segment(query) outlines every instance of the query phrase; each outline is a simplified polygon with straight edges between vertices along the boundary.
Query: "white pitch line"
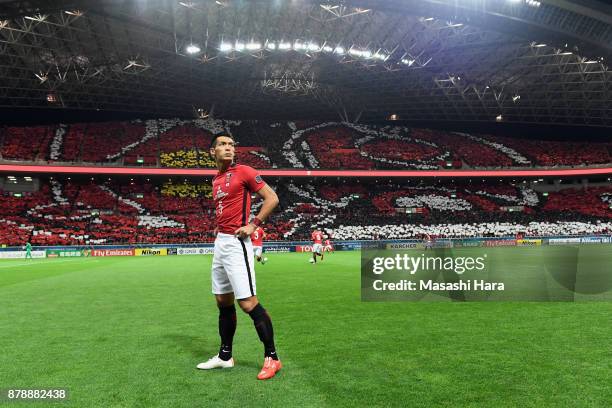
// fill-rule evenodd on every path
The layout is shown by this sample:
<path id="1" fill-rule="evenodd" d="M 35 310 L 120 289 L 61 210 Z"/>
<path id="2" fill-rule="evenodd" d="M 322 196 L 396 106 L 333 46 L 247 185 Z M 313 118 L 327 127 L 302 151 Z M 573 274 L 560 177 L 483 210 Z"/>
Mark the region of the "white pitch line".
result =
<path id="1" fill-rule="evenodd" d="M 25 263 L 6 265 L 0 265 L 0 268 L 8 268 L 24 266 L 31 265 L 29 266 L 43 265 L 47 265 L 51 263 L 55 263 L 70 262 L 75 261 L 78 259 L 70 260 L 64 259 L 66 260 L 55 260 L 41 261 L 29 263 Z M 88 262 L 99 262 L 99 260 L 92 260 Z"/>

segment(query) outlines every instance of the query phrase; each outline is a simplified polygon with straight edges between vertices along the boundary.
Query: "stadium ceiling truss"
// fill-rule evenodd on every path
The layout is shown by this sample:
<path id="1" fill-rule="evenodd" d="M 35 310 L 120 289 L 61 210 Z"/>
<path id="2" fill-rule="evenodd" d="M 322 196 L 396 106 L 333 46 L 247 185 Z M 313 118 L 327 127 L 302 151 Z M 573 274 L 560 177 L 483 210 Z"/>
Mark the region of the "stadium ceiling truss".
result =
<path id="1" fill-rule="evenodd" d="M 185 116 L 214 113 L 219 118 L 298 119 L 382 120 L 394 113 L 405 120 L 470 121 L 612 126 L 612 23 L 612 8 L 596 1 L 534 0 L 357 0 L 353 1 L 269 0 L 182 0 L 14 1 L 0 0 L 0 105 L 6 107 L 51 107 Z"/>

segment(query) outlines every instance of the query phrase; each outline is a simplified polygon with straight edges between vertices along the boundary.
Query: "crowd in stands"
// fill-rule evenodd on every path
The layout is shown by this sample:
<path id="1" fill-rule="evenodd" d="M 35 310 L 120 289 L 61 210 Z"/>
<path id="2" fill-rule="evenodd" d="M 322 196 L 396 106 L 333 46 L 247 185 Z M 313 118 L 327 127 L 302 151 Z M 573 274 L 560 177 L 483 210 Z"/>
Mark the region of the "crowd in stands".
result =
<path id="1" fill-rule="evenodd" d="M 456 133 L 422 129 L 412 129 L 411 134 L 414 138 L 431 142 L 452 153 L 452 159 L 456 161 L 461 161 L 472 167 L 509 167 L 515 165 L 510 157 L 492 147 L 476 141 L 472 139 Z"/>
<path id="2" fill-rule="evenodd" d="M 612 162 L 612 143 L 597 143 L 562 141 L 555 141 L 524 139 L 516 139 L 508 137 L 498 136 L 495 137 L 489 136 L 487 138 L 520 151 L 530 158 L 532 162 L 542 166 L 550 167 L 563 166 L 584 166 L 602 164 L 608 164 Z"/>
<path id="3" fill-rule="evenodd" d="M 591 188 L 585 191 L 581 190 L 567 189 L 550 195 L 543 208 L 544 211 L 559 214 L 570 211 L 603 219 L 612 219 L 612 189 L 605 187 L 597 187 Z"/>
<path id="4" fill-rule="evenodd" d="M 96 123 L 88 124 L 85 131 L 80 148 L 81 152 L 81 161 L 86 162 L 108 162 L 111 156 L 115 154 L 125 146 L 136 143 L 142 139 L 144 135 L 144 127 L 141 123 L 121 122 L 113 122 L 109 123 Z"/>
<path id="5" fill-rule="evenodd" d="M 554 141 L 484 135 L 473 135 L 455 132 L 394 126 L 361 125 L 346 123 L 277 122 L 272 123 L 241 121 L 160 119 L 143 121 L 96 123 L 30 127 L 0 127 L 0 159 L 12 160 L 87 163 L 110 163 L 114 165 L 189 168 L 210 168 L 215 166 L 209 155 L 209 145 L 214 134 L 231 133 L 237 141 L 237 160 L 257 168 L 386 169 L 492 168 L 523 167 L 594 166 L 612 163 L 612 143 L 592 142 Z"/>
<path id="6" fill-rule="evenodd" d="M 64 161 L 73 162 L 77 162 L 81 161 L 81 150 L 86 129 L 86 125 L 77 123 L 70 126 L 65 136 L 60 150 L 63 150 L 60 155 Z"/>
<path id="7" fill-rule="evenodd" d="M 308 240 L 314 225 L 336 239 L 411 238 L 426 233 L 438 236 L 464 237 L 475 236 L 499 236 L 517 233 L 541 235 L 600 233 L 612 233 L 612 185 L 607 185 L 581 189 L 568 188 L 546 194 L 535 191 L 528 182 L 464 182 L 435 184 L 383 181 L 324 181 L 304 180 L 299 183 L 284 179 L 270 181 L 280 196 L 280 206 L 266 225 L 267 240 Z M 0 244 L 21 245 L 28 239 L 35 245 L 133 244 L 143 243 L 187 243 L 210 242 L 214 239 L 214 209 L 209 181 L 193 182 L 189 180 L 148 181 L 128 180 L 113 181 L 40 179 L 40 190 L 17 197 L 6 191 L 0 191 Z M 262 201 L 253 199 L 254 212 Z"/>
<path id="8" fill-rule="evenodd" d="M 377 140 L 363 146 L 362 150 L 373 156 L 379 156 L 396 160 L 411 162 L 416 162 L 431 159 L 441 154 L 442 153 L 440 149 L 425 144 L 411 143 L 405 141 L 395 140 Z"/>
<path id="9" fill-rule="evenodd" d="M 342 226 L 332 231 L 334 239 L 340 240 L 345 239 L 359 239 L 363 240 L 382 239 L 421 239 L 425 234 L 439 238 L 458 238 L 487 237 L 491 238 L 512 237 L 522 233 L 528 236 L 557 236 L 597 234 L 612 234 L 612 222 L 603 223 L 567 222 L 531 222 L 525 225 L 513 223 L 495 222 L 488 223 L 460 223 L 427 225 L 401 224 L 390 224 L 375 226 Z"/>
<path id="10" fill-rule="evenodd" d="M 547 194 L 535 192 L 528 184 L 503 182 L 430 185 L 399 184 L 391 183 L 376 184 L 352 183 L 314 185 L 306 184 L 290 186 L 290 201 L 297 203 L 292 218 L 296 225 L 304 225 L 292 233 L 293 239 L 306 238 L 312 224 L 319 226 L 336 239 L 370 239 L 374 237 L 413 238 L 426 232 L 440 236 L 501 236 L 514 231 L 538 235 L 569 234 L 581 234 L 589 232 L 612 232 L 612 186 L 591 188 L 586 190 L 567 189 Z M 313 208 L 303 211 L 306 202 Z"/>
<path id="11" fill-rule="evenodd" d="M 162 152 L 160 155 L 160 163 L 162 167 L 191 168 L 197 167 L 200 168 L 211 168 L 216 166 L 215 162 L 211 158 L 208 154 L 204 155 L 194 149 L 192 150 L 179 150 L 172 152 Z"/>
<path id="12" fill-rule="evenodd" d="M 54 135 L 55 127 L 45 126 L 39 126 L 37 127 L 8 127 L 0 129 L 2 145 L 0 151 L 0 156 L 5 159 L 14 160 L 24 160 L 28 161 L 41 160 L 45 160 L 48 158 L 50 145 Z"/>
<path id="13" fill-rule="evenodd" d="M 318 167 L 332 169 L 352 169 L 361 170 L 374 168 L 374 163 L 361 155 L 359 149 L 355 147 L 353 141 L 354 131 L 346 127 L 338 126 L 332 126 L 323 128 L 310 133 L 306 138 L 309 148 L 314 153 L 314 159 L 319 163 Z"/>

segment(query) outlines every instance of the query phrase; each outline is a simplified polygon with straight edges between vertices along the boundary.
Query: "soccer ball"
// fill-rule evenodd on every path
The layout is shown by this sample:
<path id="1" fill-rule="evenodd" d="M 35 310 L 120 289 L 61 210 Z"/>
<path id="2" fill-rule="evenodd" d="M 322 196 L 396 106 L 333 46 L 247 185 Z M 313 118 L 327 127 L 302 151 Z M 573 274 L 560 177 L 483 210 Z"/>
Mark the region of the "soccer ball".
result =
<path id="1" fill-rule="evenodd" d="M 311 258 L 309 258 L 309 263 L 314 263 L 314 260 Z"/>
<path id="2" fill-rule="evenodd" d="M 263 262 L 267 262 L 268 260 L 268 259 L 266 256 L 263 260 L 265 261 Z"/>

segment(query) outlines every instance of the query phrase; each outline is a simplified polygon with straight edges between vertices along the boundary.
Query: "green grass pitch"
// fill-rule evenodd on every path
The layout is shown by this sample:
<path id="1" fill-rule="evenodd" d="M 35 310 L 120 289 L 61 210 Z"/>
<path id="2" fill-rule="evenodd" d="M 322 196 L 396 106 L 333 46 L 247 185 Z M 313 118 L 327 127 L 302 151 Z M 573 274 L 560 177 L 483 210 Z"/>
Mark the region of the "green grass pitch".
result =
<path id="1" fill-rule="evenodd" d="M 14 260 L 0 262 L 0 388 L 69 388 L 70 400 L 64 403 L 15 403 L 10 406 L 106 407 L 315 406 L 360 406 L 605 407 L 612 401 L 612 302 L 561 303 L 495 302 L 360 302 L 360 252 L 333 253 L 320 264 L 310 265 L 305 254 L 269 254 L 266 266 L 257 265 L 258 296 L 273 318 L 277 347 L 285 367 L 276 378 L 264 382 L 255 380 L 262 363 L 262 348 L 249 317 L 239 311 L 234 347 L 235 369 L 209 372 L 195 370 L 195 365 L 218 352 L 217 311 L 210 290 L 210 256 Z M 517 269 L 519 256 L 508 266 Z"/>

